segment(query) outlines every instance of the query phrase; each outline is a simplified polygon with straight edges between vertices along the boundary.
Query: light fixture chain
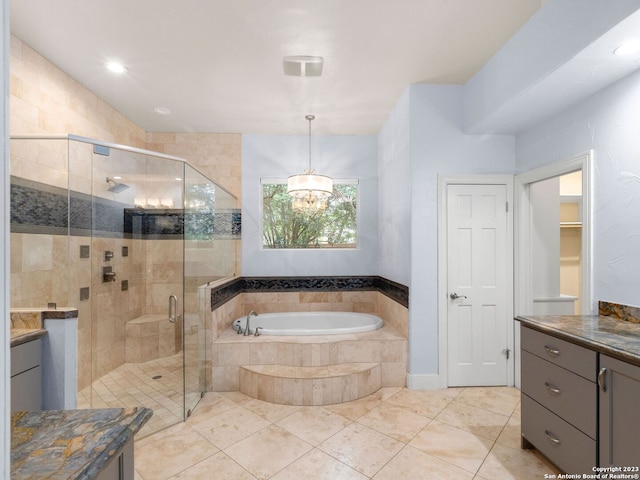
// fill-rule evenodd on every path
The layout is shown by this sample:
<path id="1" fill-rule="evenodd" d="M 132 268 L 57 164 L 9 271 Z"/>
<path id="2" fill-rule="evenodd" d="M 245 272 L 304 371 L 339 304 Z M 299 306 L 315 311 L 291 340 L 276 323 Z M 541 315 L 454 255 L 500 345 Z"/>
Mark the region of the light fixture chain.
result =
<path id="1" fill-rule="evenodd" d="M 315 116 L 310 114 L 305 117 L 308 120 L 309 124 L 309 132 L 308 136 L 309 148 L 309 161 L 308 170 L 310 174 L 313 171 L 312 168 L 312 156 L 311 135 L 311 123 L 315 118 Z"/>

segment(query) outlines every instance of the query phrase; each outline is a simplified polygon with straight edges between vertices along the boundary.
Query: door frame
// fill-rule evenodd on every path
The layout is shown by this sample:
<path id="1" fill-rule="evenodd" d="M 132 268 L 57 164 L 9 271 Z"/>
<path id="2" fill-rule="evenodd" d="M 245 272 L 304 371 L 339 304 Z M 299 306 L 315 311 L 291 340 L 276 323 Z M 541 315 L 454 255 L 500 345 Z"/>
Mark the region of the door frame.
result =
<path id="1" fill-rule="evenodd" d="M 590 150 L 573 157 L 536 168 L 515 176 L 515 202 L 514 209 L 516 218 L 515 233 L 515 271 L 515 295 L 514 299 L 515 315 L 522 315 L 531 314 L 533 306 L 532 274 L 531 215 L 531 204 L 530 185 L 536 182 L 582 170 L 582 288 L 581 295 L 583 315 L 587 315 L 595 311 L 595 307 L 592 303 L 593 280 L 592 271 L 593 253 L 592 249 L 593 201 L 593 161 L 594 151 Z M 516 386 L 520 386 L 520 360 L 518 354 L 516 364 Z M 520 342 L 519 329 L 515 331 L 515 347 L 519 352 Z"/>
<path id="2" fill-rule="evenodd" d="M 438 314 L 439 388 L 448 388 L 448 271 L 447 266 L 448 250 L 447 215 L 448 210 L 447 191 L 449 185 L 506 185 L 506 196 L 509 207 L 507 214 L 507 278 L 512 280 L 514 271 L 513 252 L 514 243 L 513 228 L 513 191 L 514 179 L 513 175 L 487 174 L 470 175 L 439 176 L 438 181 Z M 507 321 L 507 346 L 512 353 L 507 362 L 507 385 L 511 387 L 514 383 L 514 321 Z M 507 280 L 507 314 L 513 319 L 514 306 L 513 282 Z"/>

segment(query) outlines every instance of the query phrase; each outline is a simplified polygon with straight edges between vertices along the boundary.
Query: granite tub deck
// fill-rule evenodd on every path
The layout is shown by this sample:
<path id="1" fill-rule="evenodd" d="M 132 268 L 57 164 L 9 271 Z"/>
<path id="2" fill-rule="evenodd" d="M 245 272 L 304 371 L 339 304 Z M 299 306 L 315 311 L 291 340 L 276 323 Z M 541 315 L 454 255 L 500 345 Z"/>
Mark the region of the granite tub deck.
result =
<path id="1" fill-rule="evenodd" d="M 13 413 L 11 419 L 11 480 L 32 480 L 38 478 L 73 479 L 94 479 L 118 457 L 127 444 L 132 447 L 133 437 L 153 414 L 149 408 L 136 407 L 125 409 L 66 410 L 57 410 L 22 412 Z"/>
<path id="2" fill-rule="evenodd" d="M 353 334 L 294 336 L 261 335 L 257 337 L 239 335 L 230 327 L 213 344 L 213 391 L 239 391 L 259 400 L 288 405 L 326 405 L 351 401 L 369 395 L 382 387 L 405 386 L 407 366 L 407 339 L 392 326 L 385 324 L 382 328 L 373 331 Z"/>
<path id="3" fill-rule="evenodd" d="M 595 351 L 640 367 L 640 324 L 634 323 L 611 317 L 599 315 L 554 315 L 552 316 L 517 316 L 516 320 L 531 328 L 585 347 Z"/>

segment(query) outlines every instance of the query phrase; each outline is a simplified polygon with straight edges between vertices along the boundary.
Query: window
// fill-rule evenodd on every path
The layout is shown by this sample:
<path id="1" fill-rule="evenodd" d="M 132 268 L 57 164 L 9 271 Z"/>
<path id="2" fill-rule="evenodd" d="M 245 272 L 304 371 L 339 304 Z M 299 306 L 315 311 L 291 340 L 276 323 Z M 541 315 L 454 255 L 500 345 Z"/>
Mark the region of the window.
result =
<path id="1" fill-rule="evenodd" d="M 295 213 L 291 205 L 291 198 L 287 193 L 287 180 L 262 180 L 262 230 L 263 248 L 267 249 L 328 248 L 357 248 L 357 212 L 358 184 L 357 180 L 334 180 L 334 191 L 328 202 L 326 210 L 322 212 L 306 213 Z"/>

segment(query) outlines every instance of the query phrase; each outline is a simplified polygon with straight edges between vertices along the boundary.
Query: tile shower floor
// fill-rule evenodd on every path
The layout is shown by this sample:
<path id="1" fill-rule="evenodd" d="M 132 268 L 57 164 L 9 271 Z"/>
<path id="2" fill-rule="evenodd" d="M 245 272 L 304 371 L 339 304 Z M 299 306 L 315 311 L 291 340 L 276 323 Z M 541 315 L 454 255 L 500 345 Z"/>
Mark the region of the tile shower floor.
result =
<path id="1" fill-rule="evenodd" d="M 545 474 L 560 473 L 535 451 L 520 449 L 520 391 L 505 387 L 476 387 L 428 391 L 410 391 L 405 388 L 384 388 L 372 395 L 352 402 L 321 407 L 301 407 L 272 404 L 253 399 L 239 392 L 207 393 L 188 420 L 135 442 L 135 480 L 188 479 L 252 480 L 257 479 L 290 480 L 310 479 L 317 480 L 480 479 L 543 479 Z"/>
<path id="2" fill-rule="evenodd" d="M 182 353 L 178 354 L 142 363 L 127 363 L 122 365 L 94 382 L 91 386 L 82 390 L 78 397 L 78 408 L 118 408 L 138 406 L 143 406 L 153 409 L 154 414 L 138 434 L 139 439 L 183 420 Z"/>

